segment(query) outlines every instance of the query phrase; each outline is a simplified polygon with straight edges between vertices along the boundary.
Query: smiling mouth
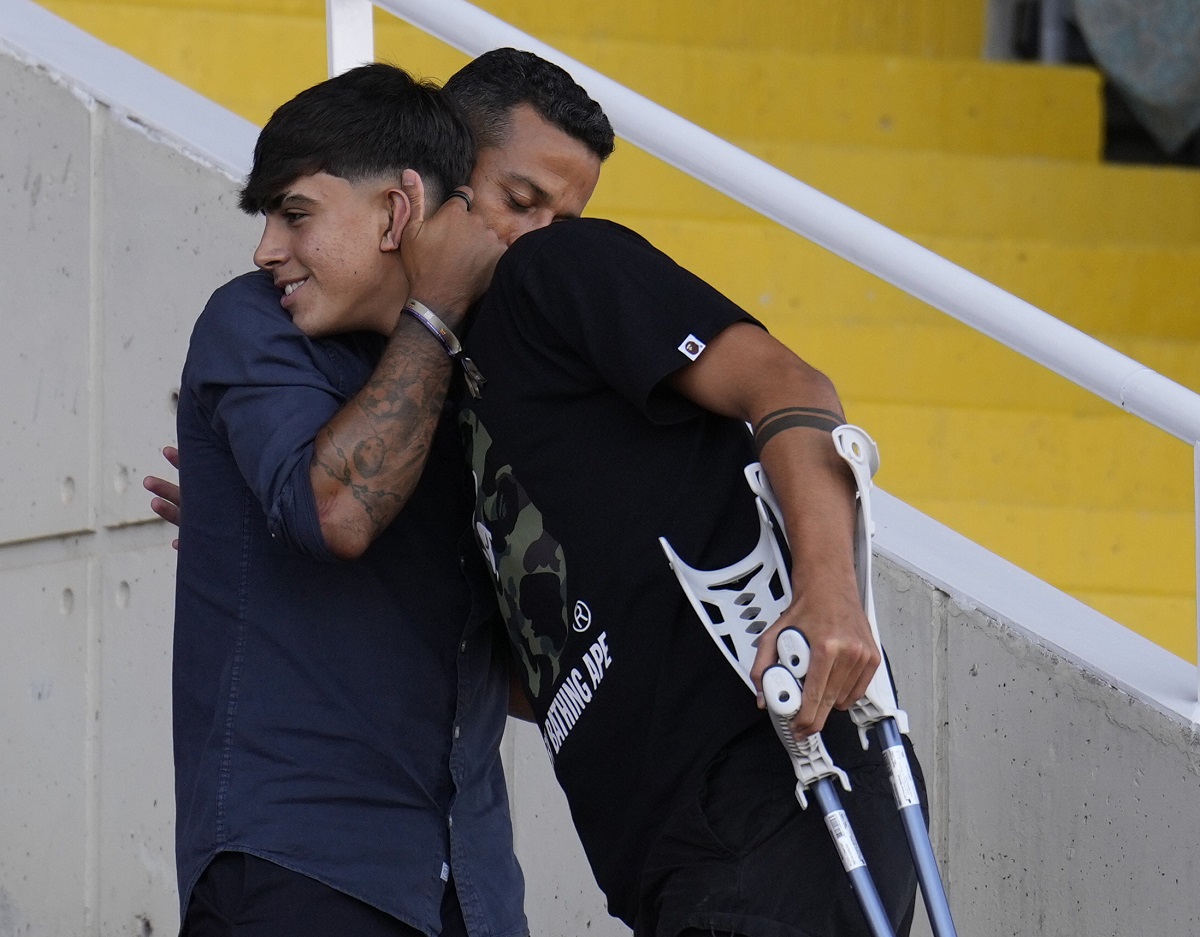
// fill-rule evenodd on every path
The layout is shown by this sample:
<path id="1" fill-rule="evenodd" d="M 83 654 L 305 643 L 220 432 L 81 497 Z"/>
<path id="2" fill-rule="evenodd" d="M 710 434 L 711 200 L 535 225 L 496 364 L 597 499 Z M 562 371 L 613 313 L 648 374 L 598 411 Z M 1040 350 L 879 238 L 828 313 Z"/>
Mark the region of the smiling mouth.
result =
<path id="1" fill-rule="evenodd" d="M 284 288 L 284 295 L 289 296 L 296 290 L 307 282 L 307 277 L 306 279 L 287 284 Z"/>

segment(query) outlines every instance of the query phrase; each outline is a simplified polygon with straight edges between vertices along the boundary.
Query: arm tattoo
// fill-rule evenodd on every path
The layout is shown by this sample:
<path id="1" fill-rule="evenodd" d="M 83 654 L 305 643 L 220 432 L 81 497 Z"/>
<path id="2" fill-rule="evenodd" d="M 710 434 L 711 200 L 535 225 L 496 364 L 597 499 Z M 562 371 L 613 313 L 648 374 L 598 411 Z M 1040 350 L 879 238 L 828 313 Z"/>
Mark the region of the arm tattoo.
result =
<path id="1" fill-rule="evenodd" d="M 392 354 L 402 357 L 408 366 L 404 369 L 385 369 L 384 376 L 373 376 L 350 404 L 357 414 L 358 426 L 367 433 L 355 441 L 339 436 L 332 426 L 326 426 L 321 435 L 324 445 L 318 447 L 316 463 L 320 471 L 343 487 L 361 507 L 373 537 L 389 524 L 403 506 L 412 487 L 411 479 L 419 476 L 429 451 L 433 429 L 440 418 L 446 391 L 445 384 L 430 374 L 430 369 L 422 366 L 424 357 L 429 357 L 440 366 L 445 360 L 437 356 L 423 356 L 404 347 L 385 351 L 385 358 Z"/>
<path id="2" fill-rule="evenodd" d="M 317 459 L 317 463 L 325 474 L 343 486 L 361 506 L 369 521 L 372 535 L 376 534 L 389 524 L 404 500 L 386 488 L 372 488 L 367 481 L 370 476 L 361 471 L 359 450 L 363 449 L 364 443 L 357 444 L 354 452 L 349 454 L 335 442 L 333 432 L 327 428 L 322 432 L 331 451 Z M 377 461 L 382 462 L 382 452 Z"/>
<path id="3" fill-rule="evenodd" d="M 836 412 L 817 408 L 791 407 L 774 411 L 763 417 L 754 429 L 754 446 L 756 453 L 761 454 L 765 444 L 779 432 L 792 428 L 808 428 L 821 430 L 828 433 L 844 423 L 844 417 Z"/>
<path id="4" fill-rule="evenodd" d="M 379 473 L 383 466 L 386 452 L 386 445 L 383 439 L 376 435 L 360 442 L 355 446 L 353 459 L 355 467 L 359 475 L 366 479 L 372 478 Z"/>

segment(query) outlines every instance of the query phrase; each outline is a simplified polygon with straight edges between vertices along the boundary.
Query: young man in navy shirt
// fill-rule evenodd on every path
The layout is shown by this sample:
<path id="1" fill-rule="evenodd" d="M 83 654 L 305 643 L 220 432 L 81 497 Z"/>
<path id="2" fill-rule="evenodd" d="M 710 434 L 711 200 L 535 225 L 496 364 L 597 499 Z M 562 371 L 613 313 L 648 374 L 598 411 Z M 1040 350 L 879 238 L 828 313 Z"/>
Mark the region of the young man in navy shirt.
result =
<path id="1" fill-rule="evenodd" d="M 216 291 L 194 329 L 182 381 L 178 419 L 182 487 L 188 495 L 180 520 L 174 676 L 178 872 L 185 935 L 523 935 L 526 928 L 498 748 L 508 703 L 507 654 L 493 642 L 494 600 L 469 535 L 469 508 L 458 436 L 443 409 L 453 367 L 426 322 L 401 312 L 410 297 L 436 308 L 452 329 L 482 289 L 505 242 L 466 209 L 469 188 L 424 224 L 424 200 L 435 206 L 469 177 L 471 133 L 441 92 L 390 67 L 375 64 L 323 82 L 279 108 L 260 136 L 240 205 L 266 219 L 252 272 Z M 580 211 L 613 141 L 602 111 L 562 72 L 545 89 L 574 110 L 569 122 L 589 143 L 554 126 L 551 136 L 575 158 L 565 165 L 534 159 L 515 169 L 497 152 L 476 165 L 509 221 L 508 240 L 551 217 Z M 451 278 L 427 272 L 430 254 L 447 263 Z"/>

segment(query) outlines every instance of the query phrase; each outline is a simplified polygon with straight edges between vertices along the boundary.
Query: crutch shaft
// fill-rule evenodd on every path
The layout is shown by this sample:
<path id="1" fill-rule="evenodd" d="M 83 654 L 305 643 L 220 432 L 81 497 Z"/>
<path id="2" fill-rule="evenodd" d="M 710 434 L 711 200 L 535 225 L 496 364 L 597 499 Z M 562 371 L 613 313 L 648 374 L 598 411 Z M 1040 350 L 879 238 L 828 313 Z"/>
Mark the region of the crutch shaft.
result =
<path id="1" fill-rule="evenodd" d="M 831 778 L 825 777 L 814 782 L 811 789 L 817 804 L 825 817 L 826 823 L 873 937 L 895 937 L 895 933 L 851 829 L 835 785 Z"/>
<path id="2" fill-rule="evenodd" d="M 934 937 L 957 937 L 940 873 L 919 802 L 914 796 L 908 796 L 905 791 L 913 786 L 900 732 L 893 719 L 883 719 L 875 727 L 881 749 L 889 754 L 889 769 L 893 775 L 893 787 L 921 892 Z M 898 779 L 896 775 L 902 772 L 904 776 Z"/>

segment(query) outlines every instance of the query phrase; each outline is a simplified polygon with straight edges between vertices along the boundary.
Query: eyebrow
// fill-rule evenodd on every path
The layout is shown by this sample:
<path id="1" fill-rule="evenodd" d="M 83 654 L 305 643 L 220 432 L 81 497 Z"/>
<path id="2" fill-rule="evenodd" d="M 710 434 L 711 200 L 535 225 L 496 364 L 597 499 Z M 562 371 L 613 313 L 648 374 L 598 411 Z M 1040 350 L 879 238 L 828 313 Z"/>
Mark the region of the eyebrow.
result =
<path id="1" fill-rule="evenodd" d="M 265 211 L 275 211 L 287 206 L 313 206 L 317 204 L 317 200 L 301 194 L 289 192 L 284 192 L 269 201 L 265 207 Z"/>

